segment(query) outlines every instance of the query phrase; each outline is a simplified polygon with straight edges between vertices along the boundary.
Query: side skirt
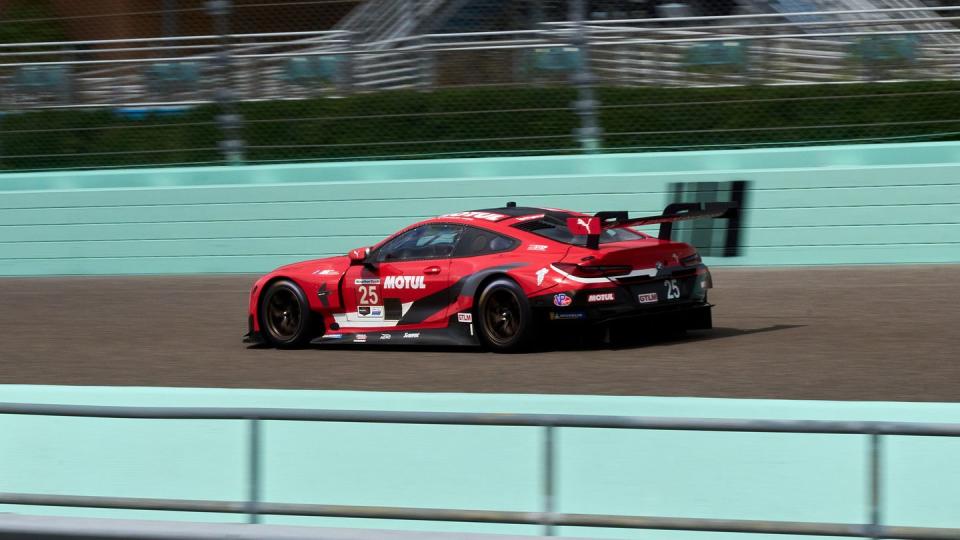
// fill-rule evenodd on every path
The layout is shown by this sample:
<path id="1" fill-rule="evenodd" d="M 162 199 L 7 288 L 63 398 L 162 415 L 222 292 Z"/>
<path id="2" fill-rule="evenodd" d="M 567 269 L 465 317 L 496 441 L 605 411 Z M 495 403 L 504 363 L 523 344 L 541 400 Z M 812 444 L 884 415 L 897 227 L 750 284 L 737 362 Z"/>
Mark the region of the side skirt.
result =
<path id="1" fill-rule="evenodd" d="M 366 332 L 361 329 L 346 329 L 342 332 L 330 332 L 310 342 L 315 345 L 342 345 L 347 344 L 396 346 L 401 345 L 438 346 L 480 346 L 473 323 L 458 322 L 456 314 L 448 322 L 448 327 L 439 329 L 407 329 L 399 328 L 383 331 L 372 331 Z"/>

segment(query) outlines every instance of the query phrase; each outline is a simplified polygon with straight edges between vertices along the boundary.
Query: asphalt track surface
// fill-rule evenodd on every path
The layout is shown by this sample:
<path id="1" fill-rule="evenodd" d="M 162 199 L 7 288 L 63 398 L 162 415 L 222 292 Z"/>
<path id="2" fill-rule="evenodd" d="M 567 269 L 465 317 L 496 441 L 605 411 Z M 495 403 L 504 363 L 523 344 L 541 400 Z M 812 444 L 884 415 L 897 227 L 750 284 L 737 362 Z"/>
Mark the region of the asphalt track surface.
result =
<path id="1" fill-rule="evenodd" d="M 591 394 L 906 401 L 960 401 L 960 265 L 948 266 L 764 269 L 714 269 L 714 330 L 691 332 L 686 336 L 648 335 L 638 326 L 636 334 L 607 346 L 564 342 L 548 343 L 548 350 L 525 354 L 501 355 L 471 349 L 340 347 L 289 351 L 249 348 L 240 342 L 245 329 L 245 304 L 254 276 L 30 278 L 0 279 L 0 384 L 33 384 L 335 389 L 394 391 Z"/>

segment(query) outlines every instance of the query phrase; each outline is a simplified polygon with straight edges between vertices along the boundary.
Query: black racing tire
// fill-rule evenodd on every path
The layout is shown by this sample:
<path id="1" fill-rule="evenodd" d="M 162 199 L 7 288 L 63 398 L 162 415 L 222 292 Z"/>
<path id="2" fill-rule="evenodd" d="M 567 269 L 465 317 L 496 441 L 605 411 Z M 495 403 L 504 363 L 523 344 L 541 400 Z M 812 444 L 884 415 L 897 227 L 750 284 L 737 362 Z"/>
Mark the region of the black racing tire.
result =
<path id="1" fill-rule="evenodd" d="M 528 299 L 518 284 L 508 278 L 500 278 L 489 283 L 482 290 L 477 301 L 476 316 L 479 337 L 485 346 L 492 351 L 504 353 L 523 351 L 532 343 L 534 332 L 534 323 L 532 310 Z"/>
<path id="2" fill-rule="evenodd" d="M 312 333 L 314 316 L 310 309 L 309 303 L 304 292 L 294 282 L 287 280 L 281 280 L 271 284 L 263 294 L 258 310 L 261 333 L 266 343 L 278 348 L 295 348 L 304 346 L 314 337 Z"/>

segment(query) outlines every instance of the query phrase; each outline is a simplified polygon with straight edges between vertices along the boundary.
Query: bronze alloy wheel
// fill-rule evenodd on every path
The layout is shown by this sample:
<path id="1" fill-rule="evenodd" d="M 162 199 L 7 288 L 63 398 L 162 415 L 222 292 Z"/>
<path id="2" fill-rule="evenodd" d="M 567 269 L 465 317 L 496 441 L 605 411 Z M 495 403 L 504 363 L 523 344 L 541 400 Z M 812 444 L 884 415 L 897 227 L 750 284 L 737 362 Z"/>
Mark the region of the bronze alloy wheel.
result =
<path id="1" fill-rule="evenodd" d="M 315 326 L 306 297 L 301 289 L 294 282 L 287 280 L 281 280 L 270 285 L 262 298 L 259 310 L 260 323 L 266 339 L 272 344 L 279 347 L 296 347 L 304 345 L 314 336 L 312 330 Z"/>
<path id="2" fill-rule="evenodd" d="M 487 337 L 498 345 L 504 345 L 515 339 L 520 329 L 520 307 L 519 302 L 514 292 L 508 289 L 498 289 L 491 294 L 484 307 L 483 318 Z"/>
<path id="3" fill-rule="evenodd" d="M 266 323 L 271 336 L 280 341 L 289 341 L 295 337 L 300 327 L 301 319 L 301 312 L 299 302 L 291 290 L 287 289 L 279 289 L 272 294 L 268 301 L 266 313 Z"/>
<path id="4" fill-rule="evenodd" d="M 516 282 L 503 277 L 487 285 L 480 294 L 476 312 L 478 318 L 480 338 L 488 348 L 497 352 L 515 352 L 526 348 L 532 338 L 532 314 L 530 305 L 522 290 Z"/>

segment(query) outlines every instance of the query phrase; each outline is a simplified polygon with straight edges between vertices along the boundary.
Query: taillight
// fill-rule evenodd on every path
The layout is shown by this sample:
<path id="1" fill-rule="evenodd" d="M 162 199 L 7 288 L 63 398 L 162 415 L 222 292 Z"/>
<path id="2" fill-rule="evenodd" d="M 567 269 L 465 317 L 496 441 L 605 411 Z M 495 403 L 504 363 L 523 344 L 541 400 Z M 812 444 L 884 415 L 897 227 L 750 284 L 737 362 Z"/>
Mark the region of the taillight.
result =
<path id="1" fill-rule="evenodd" d="M 681 258 L 681 264 L 684 266 L 694 266 L 698 265 L 702 263 L 702 259 L 699 253 L 695 252 L 694 254 Z"/>
<path id="2" fill-rule="evenodd" d="M 579 277 L 611 277 L 630 273 L 632 269 L 630 266 L 610 265 L 580 265 L 572 263 L 559 263 L 554 263 L 555 267 L 571 275 Z"/>

